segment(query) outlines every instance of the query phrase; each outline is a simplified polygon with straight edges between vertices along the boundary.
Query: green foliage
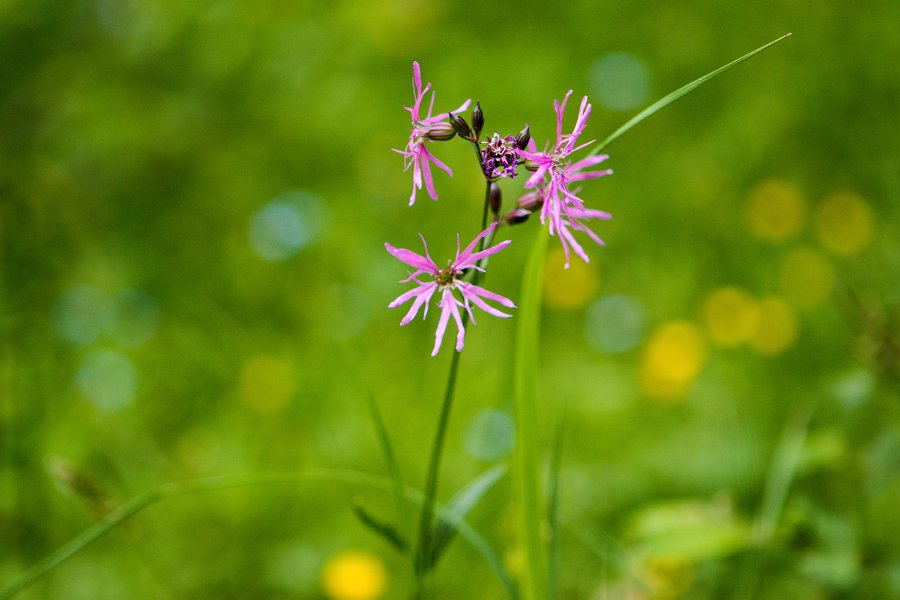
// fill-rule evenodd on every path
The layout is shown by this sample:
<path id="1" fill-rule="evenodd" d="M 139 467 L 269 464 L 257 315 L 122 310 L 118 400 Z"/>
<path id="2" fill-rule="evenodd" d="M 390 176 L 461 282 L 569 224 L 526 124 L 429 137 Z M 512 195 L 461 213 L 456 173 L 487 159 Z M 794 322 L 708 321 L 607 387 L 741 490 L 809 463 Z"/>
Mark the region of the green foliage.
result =
<path id="1" fill-rule="evenodd" d="M 376 558 L 387 571 L 386 598 L 405 598 L 410 563 L 355 519 L 354 500 L 410 538 L 403 510 L 418 507 L 408 488 L 421 489 L 450 355 L 430 358 L 436 314 L 399 328 L 400 311 L 386 309 L 404 275 L 382 244 L 413 247 L 421 230 L 438 262 L 453 255 L 456 232 L 471 240 L 481 212 L 481 175 L 468 168 L 472 151 L 456 139 L 435 149 L 455 175 L 434 174 L 441 199 L 407 206 L 411 182 L 393 149 L 405 144 L 412 60 L 418 59 L 443 111 L 470 96 L 485 106 L 486 132 L 517 132 L 527 121 L 539 147 L 555 132 L 552 99 L 587 94 L 594 108 L 584 139 L 599 140 L 658 96 L 787 30 L 795 35 L 668 107 L 607 147 L 615 175 L 584 186 L 585 203 L 615 216 L 596 229 L 608 246 L 587 248 L 592 262 L 562 271 L 557 239 L 548 240 L 534 402 L 542 420 L 528 424 L 539 448 L 550 449 L 554 418 L 566 404 L 565 441 L 559 463 L 556 539 L 559 598 L 888 598 L 900 596 L 898 325 L 900 310 L 900 139 L 895 135 L 900 82 L 897 2 L 843 3 L 525 3 L 512 12 L 504 3 L 375 1 L 366 5 L 313 3 L 11 2 L 0 4 L 0 537 L 0 590 L 108 515 L 118 515 L 164 482 L 339 468 L 386 476 L 377 490 L 359 481 L 247 486 L 177 495 L 150 504 L 15 596 L 19 598 L 326 597 L 321 575 L 334 557 L 350 548 Z M 497 234 L 514 242 L 491 262 L 486 283 L 521 306 L 512 319 L 481 319 L 469 326 L 441 477 L 439 502 L 508 457 L 470 428 L 486 408 L 510 416 L 515 408 L 515 330 L 528 316 L 520 285 L 537 219 Z M 525 577 L 516 476 L 500 479 L 457 524 L 431 584 L 443 598 L 503 597 Z M 793 320 L 793 338 L 753 337 L 730 343 L 711 301 L 722 288 L 741 289 L 758 309 Z M 689 339 L 701 340 L 694 377 L 680 389 L 651 369 L 651 356 Z M 383 427 L 373 434 L 367 391 L 377 397 Z M 519 178 L 501 183 L 507 207 L 521 190 Z M 394 507 L 395 473 L 403 475 L 405 501 Z M 389 432 L 394 465 L 386 464 L 382 431 Z"/>

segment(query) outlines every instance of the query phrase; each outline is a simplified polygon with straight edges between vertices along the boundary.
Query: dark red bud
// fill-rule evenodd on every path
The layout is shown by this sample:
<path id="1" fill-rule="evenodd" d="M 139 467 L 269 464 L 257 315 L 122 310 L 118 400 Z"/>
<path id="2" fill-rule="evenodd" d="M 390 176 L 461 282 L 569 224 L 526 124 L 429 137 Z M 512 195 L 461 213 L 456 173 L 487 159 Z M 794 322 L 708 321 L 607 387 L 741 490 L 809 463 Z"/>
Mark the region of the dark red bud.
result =
<path id="1" fill-rule="evenodd" d="M 428 139 L 434 141 L 446 141 L 452 139 L 456 134 L 454 126 L 449 123 L 443 122 L 427 125 L 425 129 L 424 136 Z"/>
<path id="2" fill-rule="evenodd" d="M 495 183 L 491 183 L 489 198 L 490 209 L 495 216 L 498 217 L 502 202 L 502 196 L 500 187 Z"/>
<path id="3" fill-rule="evenodd" d="M 531 138 L 530 131 L 530 126 L 526 125 L 524 129 L 516 136 L 516 147 L 521 150 L 525 150 Z"/>
<path id="4" fill-rule="evenodd" d="M 448 113 L 450 122 L 453 129 L 460 137 L 469 139 L 471 135 L 471 131 L 469 126 L 463 118 L 453 113 Z"/>
<path id="5" fill-rule="evenodd" d="M 506 222 L 511 225 L 517 225 L 526 222 L 533 212 L 523 208 L 516 208 L 508 213 L 505 217 Z"/>
<path id="6" fill-rule="evenodd" d="M 484 115 L 480 105 L 480 102 L 476 101 L 475 107 L 473 108 L 472 115 L 472 126 L 474 130 L 476 139 L 479 138 L 484 125 Z"/>

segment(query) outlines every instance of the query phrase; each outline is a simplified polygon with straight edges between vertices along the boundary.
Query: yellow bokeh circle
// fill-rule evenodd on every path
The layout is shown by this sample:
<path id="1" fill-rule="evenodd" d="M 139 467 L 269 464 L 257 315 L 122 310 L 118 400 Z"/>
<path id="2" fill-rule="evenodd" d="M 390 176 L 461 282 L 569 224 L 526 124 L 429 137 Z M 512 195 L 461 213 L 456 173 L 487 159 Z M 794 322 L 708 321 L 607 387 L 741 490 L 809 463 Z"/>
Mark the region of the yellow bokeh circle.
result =
<path id="1" fill-rule="evenodd" d="M 675 401 L 686 393 L 706 362 L 707 358 L 707 349 L 703 336 L 697 327 L 689 322 L 677 321 L 662 326 L 653 333 L 645 348 L 642 358 L 640 372 L 641 389 L 651 398 L 663 401 Z"/>
<path id="2" fill-rule="evenodd" d="M 796 306 L 804 308 L 811 308 L 819 305 L 829 297 L 834 287 L 835 277 L 833 267 L 827 258 L 821 253 L 811 248 L 802 247 L 791 251 L 783 259 L 779 273 L 779 284 L 784 295 L 790 302 Z"/>
<path id="3" fill-rule="evenodd" d="M 543 291 L 544 303 L 551 308 L 565 310 L 571 310 L 581 308 L 594 298 L 598 288 L 599 278 L 595 267 L 573 256 L 568 269 L 565 268 L 565 255 L 562 249 L 556 248 L 549 252 L 545 262 L 544 273 Z"/>
<path id="4" fill-rule="evenodd" d="M 759 302 L 759 326 L 757 331 L 750 341 L 751 347 L 762 355 L 773 355 L 781 353 L 793 345 L 797 337 L 798 329 L 797 318 L 791 306 L 781 298 L 775 297 L 766 297 Z"/>
<path id="5" fill-rule="evenodd" d="M 386 573 L 382 562 L 376 557 L 368 553 L 359 551 L 346 551 L 333 557 L 325 564 L 322 574 L 322 583 L 326 596 L 331 600 L 374 600 L 382 596 L 386 587 Z"/>
<path id="6" fill-rule="evenodd" d="M 814 220 L 815 232 L 821 244 L 827 249 L 837 255 L 850 256 L 858 254 L 870 244 L 873 233 L 873 220 L 871 208 L 861 197 L 851 192 L 838 192 L 824 199 L 816 209 Z"/>
<path id="7" fill-rule="evenodd" d="M 760 323 L 760 308 L 758 302 L 748 293 L 741 289 L 733 287 L 726 287 L 714 291 L 707 299 L 704 305 L 702 314 L 704 323 L 712 341 L 719 345 L 729 347 L 736 346 L 749 340 L 756 334 Z"/>
<path id="8" fill-rule="evenodd" d="M 757 237 L 770 242 L 781 243 L 791 239 L 798 235 L 804 226 L 807 216 L 807 203 L 797 186 L 781 180 L 768 180 L 757 185 L 748 195 L 745 208 L 745 218 L 748 229 Z"/>
<path id="9" fill-rule="evenodd" d="M 260 413 L 269 414 L 279 411 L 287 405 L 294 393 L 296 388 L 295 374 L 289 361 L 283 358 L 266 355 L 262 355 L 251 359 L 244 364 L 241 370 L 239 388 L 242 401 L 249 406 Z"/>

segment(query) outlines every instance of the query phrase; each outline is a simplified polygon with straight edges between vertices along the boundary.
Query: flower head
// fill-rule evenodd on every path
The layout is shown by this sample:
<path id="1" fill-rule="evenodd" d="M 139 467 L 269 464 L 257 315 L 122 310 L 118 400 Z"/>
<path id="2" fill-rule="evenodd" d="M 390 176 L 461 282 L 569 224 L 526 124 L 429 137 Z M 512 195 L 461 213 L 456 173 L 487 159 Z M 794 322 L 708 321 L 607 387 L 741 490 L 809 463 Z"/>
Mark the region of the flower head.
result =
<path id="1" fill-rule="evenodd" d="M 482 159 L 482 169 L 485 176 L 492 180 L 503 178 L 514 178 L 519 161 L 516 136 L 510 136 L 502 137 L 499 133 L 495 132 L 489 141 L 483 142 L 484 146 L 481 151 Z"/>
<path id="2" fill-rule="evenodd" d="M 424 237 L 420 235 L 425 249 L 425 256 L 406 249 L 398 249 L 386 242 L 385 247 L 390 254 L 414 269 L 403 282 L 416 282 L 417 286 L 399 296 L 388 305 L 390 309 L 413 300 L 412 306 L 401 321 L 401 326 L 409 323 L 424 305 L 423 318 L 427 315 L 429 302 L 436 291 L 441 292 L 438 305 L 441 309 L 432 356 L 438 353 L 451 315 L 457 326 L 456 350 L 461 351 L 464 344 L 465 326 L 459 308 L 464 308 L 474 324 L 475 320 L 471 308 L 471 304 L 496 317 L 511 317 L 488 304 L 484 300 L 490 300 L 508 308 L 515 308 L 514 303 L 508 298 L 491 292 L 462 279 L 463 275 L 470 269 L 483 270 L 478 263 L 484 258 L 497 253 L 510 244 L 509 240 L 479 251 L 474 251 L 480 241 L 497 227 L 496 222 L 478 235 L 465 249 L 461 250 L 458 236 L 456 257 L 441 269 L 430 257 Z M 453 294 L 458 290 L 462 302 Z"/>
<path id="3" fill-rule="evenodd" d="M 452 138 L 456 134 L 448 119 L 448 112 L 432 115 L 434 100 L 434 93 L 432 93 L 426 116 L 420 114 L 421 105 L 431 86 L 430 82 L 423 88 L 418 62 L 413 62 L 413 73 L 414 102 L 412 107 L 405 107 L 411 116 L 412 126 L 409 140 L 404 150 L 394 150 L 404 156 L 405 171 L 413 167 L 413 187 L 409 205 L 415 204 L 417 190 L 421 190 L 424 184 L 429 196 L 436 201 L 438 197 L 434 187 L 430 164 L 433 163 L 452 177 L 452 170 L 431 154 L 426 146 L 426 141 L 438 141 Z M 466 100 L 454 113 L 462 112 L 468 108 L 471 100 Z"/>
<path id="4" fill-rule="evenodd" d="M 586 126 L 592 108 L 585 95 L 582 100 L 575 126 L 571 133 L 563 134 L 562 123 L 566 104 L 573 91 L 569 90 L 561 103 L 554 101 L 554 107 L 557 114 L 557 132 L 555 145 L 540 152 L 536 152 L 532 143 L 526 150 L 519 150 L 519 155 L 527 161 L 527 166 L 534 171 L 524 187 L 534 190 L 522 198 L 530 203 L 541 205 L 541 223 L 547 222 L 550 234 L 559 236 L 566 255 L 566 267 L 568 267 L 570 246 L 578 256 L 588 262 L 588 258 L 579 244 L 575 241 L 569 228 L 585 232 L 596 242 L 602 245 L 602 241 L 579 219 L 593 218 L 610 219 L 609 213 L 586 209 L 583 202 L 569 186 L 573 182 L 596 178 L 611 174 L 611 170 L 584 171 L 608 159 L 607 155 L 590 155 L 573 163 L 569 158 L 571 154 L 593 143 L 593 140 L 576 146 L 578 138 Z"/>

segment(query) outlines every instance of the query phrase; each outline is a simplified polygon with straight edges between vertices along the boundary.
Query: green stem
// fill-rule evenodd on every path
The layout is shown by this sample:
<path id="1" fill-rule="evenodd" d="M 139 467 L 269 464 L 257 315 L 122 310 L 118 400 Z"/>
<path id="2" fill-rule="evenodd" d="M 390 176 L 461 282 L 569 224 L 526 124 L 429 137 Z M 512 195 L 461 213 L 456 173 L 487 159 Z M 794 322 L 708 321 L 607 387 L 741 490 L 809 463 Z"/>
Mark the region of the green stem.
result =
<path id="1" fill-rule="evenodd" d="M 461 352 L 453 352 L 448 379 L 433 445 L 426 483 L 424 500 L 420 518 L 417 546 L 414 558 L 415 585 L 413 599 L 418 600 L 424 598 L 425 577 L 431 566 L 432 539 L 434 531 L 433 521 L 441 459 L 452 406 Z M 486 230 L 490 198 L 491 183 L 486 181 L 481 230 Z M 475 270 L 472 280 L 476 286 L 480 283 L 484 275 L 483 271 Z M 482 251 L 493 238 L 493 233 L 480 241 L 478 251 Z M 462 313 L 462 325 L 464 329 L 468 322 L 468 311 Z M 477 143 L 472 142 L 480 165 L 481 157 Z M 484 258 L 478 265 L 483 268 L 486 260 Z"/>
<path id="2" fill-rule="evenodd" d="M 490 200 L 491 185 L 491 181 L 486 181 L 486 185 L 481 224 L 481 231 L 483 231 L 487 228 L 488 212 Z M 483 250 L 486 246 L 485 238 L 482 238 L 478 251 Z"/>
<path id="3" fill-rule="evenodd" d="M 448 380 L 434 441 L 425 489 L 425 494 L 421 514 L 417 549 L 414 555 L 416 582 L 414 598 L 418 599 L 424 597 L 424 578 L 429 568 L 433 529 L 434 506 L 436 501 L 437 487 L 440 466 L 452 404 L 461 352 L 454 352 L 451 362 Z M 467 313 L 462 316 L 464 326 L 467 321 Z"/>

